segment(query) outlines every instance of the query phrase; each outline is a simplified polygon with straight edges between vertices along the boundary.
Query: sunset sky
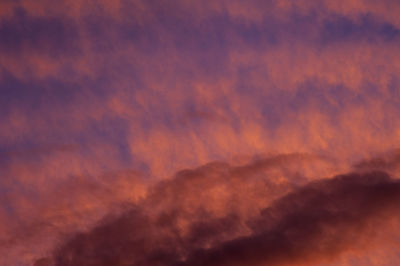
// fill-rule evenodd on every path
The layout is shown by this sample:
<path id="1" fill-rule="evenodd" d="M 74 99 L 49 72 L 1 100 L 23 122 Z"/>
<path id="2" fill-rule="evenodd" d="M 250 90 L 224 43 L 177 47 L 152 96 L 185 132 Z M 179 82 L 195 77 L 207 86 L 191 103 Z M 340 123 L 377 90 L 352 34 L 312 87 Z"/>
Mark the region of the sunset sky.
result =
<path id="1" fill-rule="evenodd" d="M 400 1 L 396 0 L 203 0 L 0 0 L 0 266 L 184 266 L 345 265 L 368 266 L 375 265 L 400 266 Z"/>

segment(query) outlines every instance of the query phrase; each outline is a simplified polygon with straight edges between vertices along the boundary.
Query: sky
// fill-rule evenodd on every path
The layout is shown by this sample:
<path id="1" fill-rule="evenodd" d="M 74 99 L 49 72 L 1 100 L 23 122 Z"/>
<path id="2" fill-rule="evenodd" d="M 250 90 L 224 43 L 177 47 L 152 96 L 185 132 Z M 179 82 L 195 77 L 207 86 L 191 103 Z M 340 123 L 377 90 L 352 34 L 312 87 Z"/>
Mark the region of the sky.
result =
<path id="1" fill-rule="evenodd" d="M 400 265 L 400 36 L 400 2 L 396 0 L 322 0 L 316 1 L 262 0 L 96 0 L 1 0 L 0 5 L 0 265 L 13 266 L 115 265 L 152 266 L 320 265 L 325 266 L 354 265 Z"/>

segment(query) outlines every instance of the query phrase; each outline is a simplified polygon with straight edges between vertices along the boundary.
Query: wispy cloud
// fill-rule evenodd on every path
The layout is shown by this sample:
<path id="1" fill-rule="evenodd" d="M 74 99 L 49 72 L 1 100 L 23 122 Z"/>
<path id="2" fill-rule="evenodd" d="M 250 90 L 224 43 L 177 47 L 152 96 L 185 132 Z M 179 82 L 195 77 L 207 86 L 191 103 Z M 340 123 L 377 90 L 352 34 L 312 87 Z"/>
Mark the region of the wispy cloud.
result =
<path id="1" fill-rule="evenodd" d="M 223 244 L 239 237 L 249 237 L 252 229 L 243 223 L 243 217 L 252 220 L 275 200 L 315 179 L 328 180 L 337 175 L 353 171 L 366 173 L 377 170 L 385 172 L 395 179 L 399 172 L 396 154 L 386 153 L 400 147 L 400 87 L 399 78 L 400 6 L 398 1 L 343 0 L 301 1 L 202 1 L 94 1 L 39 1 L 0 1 L 0 229 L 13 244 L 0 249 L 5 265 L 31 265 L 36 258 L 44 256 L 72 230 L 89 230 L 116 205 L 136 204 L 140 214 L 147 205 L 158 215 L 166 207 L 180 230 L 191 230 L 193 205 L 203 209 L 204 220 L 195 220 L 192 239 L 205 234 L 184 257 L 188 259 L 207 245 L 223 248 Z M 228 228 L 215 239 L 206 235 L 218 231 L 226 223 Z M 238 206 L 231 214 L 227 206 Z M 47 242 L 46 247 L 34 244 Z M 387 255 L 388 251 L 382 247 L 381 252 Z M 68 199 L 57 199 L 58 194 Z M 74 148 L 63 147 L 72 143 Z"/>

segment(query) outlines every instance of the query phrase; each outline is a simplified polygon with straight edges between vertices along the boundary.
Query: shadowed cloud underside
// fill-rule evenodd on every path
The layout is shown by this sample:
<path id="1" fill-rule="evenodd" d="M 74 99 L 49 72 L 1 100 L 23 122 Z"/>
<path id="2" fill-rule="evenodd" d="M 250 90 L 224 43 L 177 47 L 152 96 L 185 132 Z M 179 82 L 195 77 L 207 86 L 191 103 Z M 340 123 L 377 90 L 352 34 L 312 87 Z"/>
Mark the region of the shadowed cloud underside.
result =
<path id="1" fill-rule="evenodd" d="M 259 265 L 396 265 L 400 263 L 397 216 L 400 132 L 400 2 L 395 0 L 247 1 L 228 0 L 204 1 L 115 0 L 0 1 L 0 265 L 58 265 L 126 265 Z"/>

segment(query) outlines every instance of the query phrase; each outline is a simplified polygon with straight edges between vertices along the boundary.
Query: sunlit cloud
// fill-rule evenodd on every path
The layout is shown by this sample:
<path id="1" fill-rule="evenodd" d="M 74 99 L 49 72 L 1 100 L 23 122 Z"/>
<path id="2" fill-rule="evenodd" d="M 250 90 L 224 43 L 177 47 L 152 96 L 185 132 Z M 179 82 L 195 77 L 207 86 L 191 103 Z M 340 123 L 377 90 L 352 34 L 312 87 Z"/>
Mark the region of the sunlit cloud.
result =
<path id="1" fill-rule="evenodd" d="M 96 263 L 123 265 L 126 261 L 143 265 L 194 265 L 198 263 L 243 265 L 248 258 L 255 263 L 321 265 L 362 265 L 397 264 L 400 260 L 393 251 L 398 243 L 388 236 L 398 234 L 397 217 L 391 215 L 384 226 L 380 216 L 395 210 L 393 203 L 397 201 L 398 151 L 400 144 L 400 52 L 400 4 L 396 0 L 318 1 L 201 1 L 102 1 L 37 1 L 23 0 L 0 2 L 0 175 L 0 265 L 64 264 L 84 265 L 91 264 L 74 251 L 77 246 L 93 257 L 109 244 L 103 243 L 88 251 L 99 230 L 115 241 L 127 241 L 126 252 L 113 251 L 107 258 L 98 254 Z M 314 226 L 323 228 L 317 233 L 287 225 L 288 229 L 311 243 L 309 249 L 297 250 L 285 232 L 274 229 L 270 222 L 288 221 L 294 206 L 281 207 L 292 194 L 306 220 L 315 213 L 304 197 L 310 187 L 320 191 L 319 198 L 330 197 L 337 199 L 348 184 L 338 174 L 354 178 L 356 195 L 346 200 L 349 209 L 325 205 L 317 200 L 320 208 L 330 216 L 335 208 L 344 215 L 353 215 L 352 221 L 336 213 L 337 223 L 317 218 Z M 394 188 L 382 206 L 365 215 L 355 202 L 380 197 L 362 190 L 371 176 L 377 183 Z M 128 245 L 136 245 L 125 226 L 143 223 L 146 246 L 173 239 L 175 250 L 138 250 Z M 278 249 L 262 237 L 279 237 L 282 249 L 267 258 L 260 255 L 266 250 Z M 220 256 L 232 249 L 240 249 L 238 261 Z M 249 224 L 261 220 L 270 227 L 257 231 Z M 330 192 L 324 189 L 336 181 L 344 186 Z M 369 238 L 372 244 L 358 249 L 353 246 Z M 276 210 L 277 216 L 273 219 L 263 215 L 266 210 Z M 121 230 L 112 235 L 114 223 L 123 223 Z M 378 234 L 371 227 L 385 226 L 386 231 Z M 64 252 L 72 252 L 73 260 L 68 263 Z M 283 256 L 289 249 L 293 252 L 291 259 Z M 140 254 L 141 262 L 129 254 Z M 339 237 L 346 231 L 352 238 Z M 255 249 L 251 248 L 257 242 L 264 243 Z"/>

